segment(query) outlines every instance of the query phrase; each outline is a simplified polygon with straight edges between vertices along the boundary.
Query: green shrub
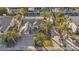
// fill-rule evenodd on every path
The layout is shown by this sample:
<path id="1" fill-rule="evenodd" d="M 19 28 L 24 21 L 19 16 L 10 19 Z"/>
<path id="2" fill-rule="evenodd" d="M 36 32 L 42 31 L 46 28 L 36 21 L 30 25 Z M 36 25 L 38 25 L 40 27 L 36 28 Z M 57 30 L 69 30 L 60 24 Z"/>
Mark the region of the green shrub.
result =
<path id="1" fill-rule="evenodd" d="M 2 14 L 7 14 L 7 9 L 2 7 L 0 9 L 0 16 L 4 15 Z"/>
<path id="2" fill-rule="evenodd" d="M 11 47 L 15 45 L 16 41 L 15 41 L 14 37 L 16 33 L 16 31 L 8 31 L 7 33 L 2 36 L 2 39 L 4 43 L 5 43 L 7 47 Z"/>

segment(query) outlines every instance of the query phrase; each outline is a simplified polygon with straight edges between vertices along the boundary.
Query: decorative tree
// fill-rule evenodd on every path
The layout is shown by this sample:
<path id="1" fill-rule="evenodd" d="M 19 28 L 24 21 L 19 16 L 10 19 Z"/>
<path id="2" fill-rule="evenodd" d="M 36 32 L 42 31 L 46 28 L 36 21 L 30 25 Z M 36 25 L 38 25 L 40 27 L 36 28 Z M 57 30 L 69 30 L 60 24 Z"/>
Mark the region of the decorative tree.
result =
<path id="1" fill-rule="evenodd" d="M 9 31 L 2 36 L 2 39 L 5 43 L 7 47 L 11 47 L 15 45 L 16 43 L 15 39 L 14 39 L 16 32 L 15 30 L 11 30 L 13 31 Z"/>
<path id="2" fill-rule="evenodd" d="M 52 15 L 52 12 L 42 12 L 41 14 L 45 19 L 46 21 L 48 17 L 49 19 Z"/>
<path id="3" fill-rule="evenodd" d="M 64 17 L 65 19 L 64 15 L 60 14 L 57 14 L 56 17 L 56 21 L 59 22 L 63 22 L 65 20 Z"/>
<path id="4" fill-rule="evenodd" d="M 5 43 L 7 47 L 11 47 L 15 45 L 17 41 L 20 36 L 19 34 L 18 36 L 18 31 L 15 29 L 11 29 L 13 30 L 8 31 L 2 36 L 0 37 L 4 43 Z"/>
<path id="5" fill-rule="evenodd" d="M 67 22 L 68 18 L 68 17 L 63 16 L 65 15 L 59 14 L 56 16 L 56 30 L 59 32 L 62 44 L 64 45 L 62 46 L 66 46 L 66 42 L 64 41 L 67 39 L 68 33 L 67 35 L 68 30 L 67 32 L 68 22 L 67 24 L 68 20 Z"/>
<path id="6" fill-rule="evenodd" d="M 52 44 L 51 35 L 50 31 L 52 27 L 52 25 L 49 21 L 45 21 L 47 22 L 43 23 L 42 27 L 43 31 L 46 31 L 44 32 L 41 31 L 39 32 L 34 36 L 37 37 L 33 39 L 39 39 L 34 41 L 39 42 L 40 42 L 40 46 L 41 45 L 45 48 L 52 47 L 53 45 Z"/>
<path id="7" fill-rule="evenodd" d="M 51 29 L 52 27 L 52 24 L 48 21 L 45 22 L 43 27 L 47 34 Z"/>
<path id="8" fill-rule="evenodd" d="M 47 35 L 43 34 L 45 33 L 39 32 L 34 36 L 35 42 L 35 46 L 38 47 L 44 47 L 45 49 L 49 47 L 50 47 L 54 46 L 52 44 L 51 37 L 49 38 L 48 39 Z"/>
<path id="9" fill-rule="evenodd" d="M 44 24 L 44 29 L 46 33 L 45 34 L 45 41 L 44 39 L 43 44 L 46 48 L 54 46 L 53 45 L 51 38 L 51 34 L 50 30 L 52 29 L 52 24 L 48 21 L 47 20 Z"/>
<path id="10" fill-rule="evenodd" d="M 61 7 L 59 8 L 58 9 L 59 12 L 64 12 L 64 8 Z"/>
<path id="11" fill-rule="evenodd" d="M 46 21 L 48 17 L 49 19 L 51 15 L 52 17 L 52 13 L 49 8 L 42 8 L 41 10 L 41 14 L 45 19 Z"/>
<path id="12" fill-rule="evenodd" d="M 62 33 L 63 30 L 66 29 L 66 23 L 64 21 L 66 20 L 64 15 L 58 14 L 56 17 L 56 23 L 57 21 L 56 26 L 57 30 Z"/>
<path id="13" fill-rule="evenodd" d="M 37 32 L 39 33 L 36 33 L 35 37 L 34 35 L 35 45 L 37 47 L 43 47 L 43 40 L 45 39 L 45 35 L 41 32 Z"/>
<path id="14" fill-rule="evenodd" d="M 21 20 L 22 18 L 22 22 L 23 24 L 23 19 L 25 16 L 25 14 L 26 16 L 28 12 L 28 8 L 27 7 L 23 7 L 21 8 L 19 13 L 22 14 Z"/>
<path id="15" fill-rule="evenodd" d="M 28 13 L 28 8 L 24 7 L 20 9 L 20 13 L 23 15 L 24 15 Z"/>

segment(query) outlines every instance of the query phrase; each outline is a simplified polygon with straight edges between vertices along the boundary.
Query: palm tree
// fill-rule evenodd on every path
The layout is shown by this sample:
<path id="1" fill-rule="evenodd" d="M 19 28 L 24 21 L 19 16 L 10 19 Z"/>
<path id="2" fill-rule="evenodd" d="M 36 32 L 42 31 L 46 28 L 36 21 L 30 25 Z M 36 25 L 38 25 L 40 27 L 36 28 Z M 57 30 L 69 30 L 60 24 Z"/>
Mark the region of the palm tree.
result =
<path id="1" fill-rule="evenodd" d="M 47 50 L 48 47 L 52 47 L 53 45 L 52 44 L 51 37 L 49 38 L 48 39 L 47 35 L 43 34 L 45 33 L 39 32 L 34 36 L 35 42 L 35 46 L 38 47 L 43 47 Z"/>
<path id="2" fill-rule="evenodd" d="M 65 15 L 58 14 L 56 17 L 56 21 L 57 21 L 56 25 L 56 29 L 57 29 L 60 35 L 61 41 L 63 44 L 64 46 L 66 44 L 64 40 L 66 40 L 63 38 L 65 38 L 67 34 L 68 37 L 67 31 L 68 33 L 67 29 L 68 23 L 67 19 L 68 21 L 68 17 L 63 16 Z"/>
<path id="3" fill-rule="evenodd" d="M 35 46 L 38 47 L 42 47 L 43 45 L 43 40 L 45 39 L 45 35 L 41 32 L 39 32 L 35 34 L 34 38 L 35 42 Z"/>
<path id="4" fill-rule="evenodd" d="M 64 12 L 64 8 L 63 7 L 59 7 L 61 8 L 58 8 L 59 13 L 60 12 Z"/>
<path id="5" fill-rule="evenodd" d="M 22 16 L 21 18 L 23 23 L 23 18 L 25 18 L 25 14 L 26 16 L 28 12 L 28 8 L 27 7 L 23 7 L 21 8 L 19 13 L 23 15 Z"/>
<path id="6" fill-rule="evenodd" d="M 5 43 L 7 47 L 11 47 L 15 45 L 16 43 L 16 42 L 14 38 L 16 35 L 15 36 L 16 32 L 15 30 L 11 30 L 13 31 L 8 31 L 7 33 L 2 36 L 2 39 L 4 43 Z"/>
<path id="7" fill-rule="evenodd" d="M 51 29 L 52 27 L 52 24 L 48 21 L 45 22 L 43 27 L 47 34 Z"/>
<path id="8" fill-rule="evenodd" d="M 20 12 L 23 16 L 24 15 L 28 13 L 28 8 L 24 7 L 23 6 L 20 10 Z"/>
<path id="9" fill-rule="evenodd" d="M 50 31 L 52 28 L 52 24 L 48 21 L 47 20 L 44 24 L 45 36 L 45 40 L 43 40 L 43 43 L 44 47 L 49 48 L 47 47 L 52 47 L 53 46 L 51 38 L 51 31 Z"/>
<path id="10" fill-rule="evenodd" d="M 58 14 L 56 17 L 56 23 L 57 21 L 56 27 L 58 31 L 59 29 L 59 32 L 62 32 L 66 27 L 66 25 L 65 20 L 66 20 L 64 15 Z"/>
<path id="11" fill-rule="evenodd" d="M 52 15 L 52 12 L 42 12 L 41 14 L 45 19 L 46 21 L 48 17 L 49 19 Z"/>
<path id="12" fill-rule="evenodd" d="M 41 10 L 41 14 L 45 19 L 46 21 L 48 17 L 49 19 L 52 15 L 52 13 L 49 8 L 42 8 Z"/>
<path id="13" fill-rule="evenodd" d="M 65 20 L 64 17 L 65 19 L 64 15 L 60 14 L 57 14 L 56 17 L 56 21 L 61 22 L 63 22 Z"/>

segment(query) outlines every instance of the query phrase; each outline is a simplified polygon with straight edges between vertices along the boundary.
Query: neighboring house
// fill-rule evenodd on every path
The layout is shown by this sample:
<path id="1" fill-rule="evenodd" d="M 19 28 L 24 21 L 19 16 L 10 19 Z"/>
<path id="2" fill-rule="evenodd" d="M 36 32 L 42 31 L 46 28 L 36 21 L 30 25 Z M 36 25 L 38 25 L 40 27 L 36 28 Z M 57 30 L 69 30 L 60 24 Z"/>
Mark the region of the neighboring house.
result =
<path id="1" fill-rule="evenodd" d="M 79 13 L 79 8 L 77 7 L 78 8 L 74 8 L 74 12 Z"/>
<path id="2" fill-rule="evenodd" d="M 47 10 L 52 12 L 65 13 L 71 13 L 76 12 L 74 13 L 79 13 L 79 8 L 75 8 L 71 7 L 73 8 L 63 7 L 49 7 L 51 8 L 47 7 L 28 7 L 28 16 L 39 16 L 41 12 L 42 9 Z M 19 11 L 21 7 L 8 7 L 6 8 L 8 13 L 9 14 L 11 15 L 19 13 Z"/>

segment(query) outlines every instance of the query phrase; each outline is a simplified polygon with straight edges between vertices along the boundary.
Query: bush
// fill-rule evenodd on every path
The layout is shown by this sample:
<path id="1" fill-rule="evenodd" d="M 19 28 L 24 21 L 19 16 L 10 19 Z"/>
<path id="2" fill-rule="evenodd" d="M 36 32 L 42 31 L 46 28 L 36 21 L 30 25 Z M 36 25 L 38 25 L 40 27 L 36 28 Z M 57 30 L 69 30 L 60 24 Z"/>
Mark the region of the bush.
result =
<path id="1" fill-rule="evenodd" d="M 5 43 L 7 47 L 11 47 L 15 45 L 16 42 L 14 38 L 16 33 L 16 31 L 8 31 L 7 33 L 2 36 L 2 39 L 4 43 Z"/>
<path id="2" fill-rule="evenodd" d="M 4 15 L 2 14 L 7 14 L 7 9 L 2 7 L 0 9 L 0 16 Z"/>

